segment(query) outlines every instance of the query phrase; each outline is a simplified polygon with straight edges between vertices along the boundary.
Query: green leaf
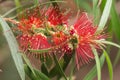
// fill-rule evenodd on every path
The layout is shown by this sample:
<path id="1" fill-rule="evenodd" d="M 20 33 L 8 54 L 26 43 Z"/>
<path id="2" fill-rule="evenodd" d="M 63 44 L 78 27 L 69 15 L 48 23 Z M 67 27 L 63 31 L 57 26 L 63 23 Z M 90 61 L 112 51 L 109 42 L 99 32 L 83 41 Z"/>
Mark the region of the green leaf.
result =
<path id="1" fill-rule="evenodd" d="M 108 67 L 109 72 L 110 80 L 113 80 L 113 69 L 111 61 L 108 54 L 104 49 L 103 52 L 103 53 L 106 58 L 106 60 Z"/>
<path id="2" fill-rule="evenodd" d="M 45 63 L 42 63 L 41 68 L 41 72 L 48 76 L 48 71 L 46 66 Z"/>
<path id="3" fill-rule="evenodd" d="M 49 75 L 50 78 L 54 77 L 59 74 L 59 68 L 58 70 L 57 66 L 54 67 L 50 70 Z"/>
<path id="4" fill-rule="evenodd" d="M 43 79 L 36 77 L 39 75 L 36 76 L 34 75 L 29 67 L 30 66 L 24 65 L 24 68 L 25 72 L 30 79 L 33 80 L 41 80 Z"/>
<path id="5" fill-rule="evenodd" d="M 112 4 L 111 12 L 111 16 L 112 28 L 115 34 L 116 37 L 118 37 L 116 38 L 120 40 L 120 30 L 119 32 L 120 28 L 120 19 L 115 9 L 115 4 L 114 6 L 115 3 Z"/>
<path id="6" fill-rule="evenodd" d="M 16 7 L 20 7 L 21 6 L 20 1 L 21 0 L 14 0 Z M 20 8 L 17 10 L 18 14 L 21 10 L 21 8 Z"/>
<path id="7" fill-rule="evenodd" d="M 113 66 L 117 66 L 116 65 L 120 59 L 120 48 L 119 51 L 118 51 L 116 56 L 114 62 Z"/>
<path id="8" fill-rule="evenodd" d="M 65 70 L 66 69 L 68 65 L 71 60 L 72 56 L 69 55 L 69 56 L 65 54 L 63 58 L 64 59 L 59 60 L 59 63 L 61 67 L 63 70 L 64 72 Z M 49 73 L 49 77 L 53 77 L 57 75 L 61 76 L 61 73 L 60 73 L 58 68 L 56 64 L 50 71 Z"/>
<path id="9" fill-rule="evenodd" d="M 43 3 L 40 4 L 40 6 L 43 5 L 54 3 L 66 3 L 66 1 L 60 0 L 53 0 L 55 1 L 50 1 Z"/>
<path id="10" fill-rule="evenodd" d="M 29 76 L 31 80 L 50 80 L 47 76 L 38 70 L 36 69 L 34 69 L 34 71 L 36 75 L 36 76 L 31 72 L 30 68 L 26 65 L 24 65 L 25 71 L 28 76 Z"/>
<path id="11" fill-rule="evenodd" d="M 91 47 L 95 56 L 96 66 L 97 70 L 98 80 L 101 80 L 101 70 L 99 57 L 97 52 L 95 48 L 91 45 Z"/>
<path id="12" fill-rule="evenodd" d="M 78 10 L 80 9 L 78 8 L 82 8 L 88 12 L 91 12 L 92 9 L 90 5 L 89 6 L 89 2 L 82 0 L 75 0 L 75 2 L 77 6 Z"/>
<path id="13" fill-rule="evenodd" d="M 103 29 L 104 28 L 109 16 L 112 4 L 112 0 L 107 0 L 107 1 L 104 8 L 100 21 L 96 32 L 101 32 Z"/>
<path id="14" fill-rule="evenodd" d="M 96 64 L 84 78 L 83 80 L 93 80 L 97 74 Z M 102 65 L 100 65 L 102 69 L 105 59 L 105 56 L 102 54 L 100 58 L 100 64 Z"/>
<path id="15" fill-rule="evenodd" d="M 120 45 L 117 44 L 109 41 L 101 40 L 94 40 L 97 42 L 101 44 L 106 44 L 114 46 L 120 48 Z"/>
<path id="16" fill-rule="evenodd" d="M 46 60 L 45 63 L 47 67 L 47 68 L 51 68 L 53 65 L 53 57 L 50 55 L 46 55 L 46 59 L 45 57 Z"/>
<path id="17" fill-rule="evenodd" d="M 112 5 L 111 12 L 111 17 L 112 29 L 115 34 L 115 35 L 118 40 L 119 42 L 120 40 L 120 30 L 119 32 L 120 28 L 120 20 L 119 16 L 116 11 L 115 8 L 115 4 L 114 0 Z M 114 61 L 114 67 L 116 65 L 120 57 L 120 49 L 117 53 L 117 54 Z"/>
<path id="18" fill-rule="evenodd" d="M 20 7 L 20 1 L 18 0 L 13 0 L 15 1 L 15 5 L 18 7 Z"/>
<path id="19" fill-rule="evenodd" d="M 74 74 L 75 68 L 76 66 L 74 62 L 75 62 L 75 54 L 74 54 L 71 60 L 71 67 L 69 80 L 72 80 L 73 72 Z M 74 51 L 75 53 L 75 50 Z"/>
<path id="20" fill-rule="evenodd" d="M 39 4 L 39 0 L 34 0 L 34 4 L 37 5 Z"/>
<path id="21" fill-rule="evenodd" d="M 36 53 L 41 54 L 49 51 L 50 50 L 52 49 L 50 48 L 45 49 L 36 50 L 32 49 L 29 49 L 30 52 L 38 52 Z"/>
<path id="22" fill-rule="evenodd" d="M 100 10 L 98 4 L 98 0 L 93 0 L 93 12 L 94 20 L 94 24 L 97 25 L 99 20 L 98 20 L 100 16 L 99 17 L 100 13 Z"/>
<path id="23" fill-rule="evenodd" d="M 36 75 L 30 62 L 26 55 L 23 53 L 21 53 L 23 57 L 23 59 L 24 59 L 26 63 L 29 67 L 33 74 L 36 76 Z"/>
<path id="24" fill-rule="evenodd" d="M 0 18 L 0 23 L 3 29 L 4 34 L 9 46 L 11 53 L 13 59 L 16 67 L 21 79 L 24 80 L 25 80 L 25 75 L 23 63 L 21 55 L 18 53 L 19 49 L 18 45 L 13 33 L 12 32 L 9 26 L 6 22 L 1 16 Z"/>
<path id="25" fill-rule="evenodd" d="M 102 13 L 103 11 L 107 0 L 102 0 L 100 5 L 100 9 Z M 100 1 L 101 0 L 99 0 L 99 1 Z"/>
<path id="26" fill-rule="evenodd" d="M 54 60 L 59 71 L 64 78 L 66 80 L 67 80 L 67 78 L 62 68 L 61 69 L 61 65 L 59 63 L 55 54 L 53 54 Z"/>
<path id="27" fill-rule="evenodd" d="M 75 1 L 77 5 L 78 10 L 79 8 L 79 0 L 75 0 Z"/>

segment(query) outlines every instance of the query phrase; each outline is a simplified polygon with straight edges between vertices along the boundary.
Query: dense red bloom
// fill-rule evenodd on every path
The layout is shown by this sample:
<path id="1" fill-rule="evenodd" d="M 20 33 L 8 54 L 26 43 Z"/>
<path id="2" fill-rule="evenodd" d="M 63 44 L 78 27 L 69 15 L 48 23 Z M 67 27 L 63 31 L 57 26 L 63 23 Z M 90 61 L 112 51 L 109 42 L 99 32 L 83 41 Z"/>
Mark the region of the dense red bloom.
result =
<path id="1" fill-rule="evenodd" d="M 28 47 L 29 42 L 31 38 L 31 36 L 26 34 L 18 36 L 17 35 L 17 39 L 18 41 L 20 46 L 20 50 L 26 51 Z"/>
<path id="2" fill-rule="evenodd" d="M 54 47 L 55 45 L 57 49 L 55 51 L 58 53 L 60 53 L 64 55 L 64 53 L 71 53 L 72 49 L 73 48 L 69 45 L 71 44 L 66 41 L 69 39 L 68 35 L 67 35 L 64 33 L 60 31 L 61 32 L 55 32 L 57 33 L 53 34 L 52 40 L 53 44 Z"/>
<path id="3" fill-rule="evenodd" d="M 53 44 L 55 45 L 59 45 L 67 40 L 68 36 L 67 38 L 67 34 L 66 36 L 63 32 L 59 31 L 61 32 L 55 32 L 57 33 L 53 34 L 52 41 L 53 39 Z"/>
<path id="4" fill-rule="evenodd" d="M 37 28 L 41 27 L 42 23 L 42 20 L 39 18 L 32 16 L 31 16 L 26 19 L 24 19 L 24 18 L 20 20 L 20 23 L 18 27 L 19 29 L 20 30 L 24 33 L 29 33 L 31 31 L 32 33 L 32 28 Z"/>
<path id="5" fill-rule="evenodd" d="M 80 66 L 82 65 L 89 62 L 91 59 L 94 59 L 94 55 L 93 53 L 90 45 L 92 45 L 96 47 L 96 48 L 99 47 L 99 44 L 95 43 L 94 40 L 97 40 L 105 38 L 102 34 L 100 35 L 101 34 L 97 35 L 95 34 L 97 27 L 93 26 L 93 25 L 92 21 L 88 18 L 87 13 L 82 13 L 81 17 L 77 20 L 73 27 L 75 28 L 72 30 L 71 29 L 72 33 L 72 34 L 76 34 L 78 42 L 78 44 L 76 48 L 76 62 L 78 69 L 80 64 Z"/>
<path id="6" fill-rule="evenodd" d="M 41 28 L 41 27 L 43 28 L 48 27 L 48 25 L 44 25 L 49 23 L 49 27 L 50 26 L 57 26 L 62 25 L 62 27 L 67 26 L 68 22 L 68 20 L 69 14 L 64 12 L 62 12 L 56 7 L 49 6 L 51 7 L 47 8 L 45 7 L 41 8 L 37 7 L 32 9 L 33 10 L 27 10 L 27 11 L 22 13 L 21 16 L 23 17 L 20 17 L 19 26 L 18 25 L 19 30 L 23 32 L 24 33 L 29 33 L 33 32 L 33 29 L 36 28 Z"/>
<path id="7" fill-rule="evenodd" d="M 20 48 L 22 48 L 24 50 L 28 49 L 26 48 L 35 49 L 45 49 L 50 47 L 51 46 L 59 46 L 59 45 L 67 40 L 67 36 L 62 32 L 57 31 L 53 33 L 56 33 L 52 35 L 50 34 L 52 37 L 52 39 L 50 40 L 54 41 L 50 44 L 48 41 L 46 34 L 45 34 L 47 31 L 43 33 L 40 32 L 39 30 L 41 29 L 42 30 L 47 30 L 44 28 L 51 26 L 57 26 L 62 25 L 59 27 L 64 27 L 64 25 L 67 25 L 68 15 L 69 14 L 63 14 L 66 12 L 62 12 L 56 7 L 54 7 L 50 6 L 49 8 L 45 7 L 41 8 L 37 7 L 30 10 L 28 10 L 24 12 L 19 16 L 23 16 L 19 18 L 21 19 L 20 20 L 18 26 L 18 31 L 19 29 L 22 33 L 22 34 L 20 37 L 18 34 L 18 38 L 17 38 L 20 44 Z M 37 31 L 38 29 L 38 32 L 37 33 L 34 31 Z M 47 25 L 46 24 L 50 23 L 51 24 Z M 50 30 L 52 30 L 51 28 Z M 41 35 L 42 33 L 43 35 Z M 66 49 L 66 46 L 65 47 Z"/>
<path id="8" fill-rule="evenodd" d="M 36 50 L 41 49 L 45 49 L 50 47 L 50 44 L 48 42 L 46 37 L 40 34 L 37 34 L 32 36 L 28 35 L 22 35 L 18 37 L 17 38 L 20 45 L 20 49 L 24 51 L 28 50 L 28 48 Z"/>
<path id="9" fill-rule="evenodd" d="M 34 34 L 30 40 L 30 44 L 28 45 L 30 45 L 30 49 L 35 49 L 36 50 L 41 49 L 45 49 L 50 47 L 50 45 L 47 40 L 47 38 L 43 35 L 39 34 L 35 34 L 35 36 Z"/>
<path id="10" fill-rule="evenodd" d="M 60 10 L 56 7 L 49 7 L 45 14 L 45 17 L 46 15 L 48 19 L 47 19 L 50 24 L 54 26 L 59 25 L 66 25 L 67 27 L 68 23 L 68 18 L 69 14 L 67 13 L 66 15 L 65 12 L 58 11 Z"/>

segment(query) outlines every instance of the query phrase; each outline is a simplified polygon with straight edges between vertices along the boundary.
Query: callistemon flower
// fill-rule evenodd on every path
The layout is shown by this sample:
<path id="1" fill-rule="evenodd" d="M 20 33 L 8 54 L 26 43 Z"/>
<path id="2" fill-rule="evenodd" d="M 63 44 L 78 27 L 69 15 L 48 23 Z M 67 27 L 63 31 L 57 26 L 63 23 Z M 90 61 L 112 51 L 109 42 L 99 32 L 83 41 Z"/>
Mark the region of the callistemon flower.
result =
<path id="1" fill-rule="evenodd" d="M 42 49 L 50 48 L 50 44 L 49 44 L 47 39 L 46 36 L 45 36 L 41 34 L 34 34 L 33 36 L 29 35 L 22 35 L 17 37 L 18 41 L 20 45 L 20 49 L 23 51 L 27 51 L 29 49 L 35 50 Z"/>
<path id="2" fill-rule="evenodd" d="M 53 31 L 55 30 L 51 31 L 53 29 L 47 30 L 45 29 L 50 26 L 55 26 L 64 27 L 64 25 L 67 25 L 68 15 L 69 14 L 64 14 L 64 12 L 61 12 L 57 9 L 59 8 L 55 8 L 51 6 L 48 8 L 45 7 L 41 8 L 33 8 L 33 10 L 27 10 L 27 11 L 22 13 L 21 16 L 23 17 L 21 17 L 18 25 L 18 29 L 22 32 L 22 34 L 20 37 L 18 34 L 18 38 L 17 38 L 20 44 L 20 46 L 24 51 L 28 48 L 36 50 L 41 49 L 46 49 L 50 47 L 51 44 L 54 48 L 54 46 L 58 46 L 62 44 L 61 43 L 65 42 L 67 39 L 66 35 L 62 32 L 56 31 L 55 32 Z M 49 31 L 50 32 L 56 33 L 55 34 L 51 34 L 49 35 L 54 36 L 52 40 L 53 40 L 53 43 L 50 44 L 48 41 L 46 33 Z M 42 33 L 39 31 L 42 27 L 42 30 L 44 30 L 44 33 Z M 49 23 L 50 23 L 49 25 L 45 25 Z M 66 48 L 67 48 L 67 46 L 63 46 Z M 36 31 L 38 30 L 38 32 L 34 32 Z"/>
<path id="3" fill-rule="evenodd" d="M 45 14 L 45 16 L 49 19 L 47 19 L 51 26 L 52 25 L 54 26 L 59 25 L 63 25 L 67 26 L 68 24 L 68 20 L 69 14 L 64 12 L 62 12 L 56 7 L 49 7 Z"/>
<path id="4" fill-rule="evenodd" d="M 32 29 L 36 28 L 40 28 L 42 24 L 42 20 L 39 18 L 33 16 L 29 16 L 31 17 L 21 19 L 18 27 L 20 31 L 22 31 L 24 33 L 28 33 L 34 31 Z"/>
<path id="5" fill-rule="evenodd" d="M 18 28 L 20 28 L 18 29 L 25 33 L 33 32 L 34 29 L 39 28 L 43 28 L 51 26 L 51 27 L 56 26 L 61 26 L 63 27 L 68 26 L 68 21 L 69 13 L 65 11 L 63 12 L 62 12 L 56 7 L 49 6 L 51 7 L 47 8 L 45 7 L 41 8 L 37 8 L 39 7 L 34 8 L 31 10 L 27 10 L 27 11 L 22 13 L 21 15 L 20 13 L 20 19 Z M 49 24 L 50 25 L 45 25 L 45 24 Z"/>
<path id="6" fill-rule="evenodd" d="M 59 45 L 64 42 L 66 41 L 68 36 L 66 35 L 61 31 L 54 33 L 53 36 L 52 40 L 54 45 Z"/>
<path id="7" fill-rule="evenodd" d="M 103 39 L 105 38 L 103 34 L 95 34 L 97 27 L 93 25 L 92 21 L 88 18 L 87 13 L 83 12 L 85 13 L 82 13 L 80 17 L 75 23 L 73 26 L 73 28 L 74 29 L 70 30 L 70 34 L 76 36 L 77 38 L 76 53 L 76 62 L 78 69 L 79 67 L 80 66 L 89 62 L 90 62 L 91 59 L 94 59 L 94 55 L 90 45 L 92 45 L 96 48 L 100 49 L 99 46 L 100 44 L 97 43 L 93 40 L 98 40 Z"/>
<path id="8" fill-rule="evenodd" d="M 35 34 L 35 36 L 34 34 L 30 40 L 30 44 L 28 45 L 30 45 L 30 49 L 38 50 L 39 49 L 43 49 L 50 48 L 50 44 L 49 44 L 46 36 L 42 34 Z"/>
<path id="9" fill-rule="evenodd" d="M 28 45 L 31 38 L 31 36 L 29 35 L 24 34 L 24 35 L 17 36 L 18 41 L 20 46 L 20 50 L 25 51 L 29 50 L 28 49 Z"/>
<path id="10" fill-rule="evenodd" d="M 53 33 L 52 41 L 50 41 L 54 44 L 52 45 L 56 47 L 55 50 L 55 52 L 60 54 L 62 58 L 63 55 L 64 57 L 65 52 L 66 54 L 69 53 L 70 54 L 72 52 L 73 48 L 72 44 L 68 42 L 70 38 L 69 37 L 69 36 L 64 33 L 65 32 L 60 31 L 56 32 L 54 35 Z"/>

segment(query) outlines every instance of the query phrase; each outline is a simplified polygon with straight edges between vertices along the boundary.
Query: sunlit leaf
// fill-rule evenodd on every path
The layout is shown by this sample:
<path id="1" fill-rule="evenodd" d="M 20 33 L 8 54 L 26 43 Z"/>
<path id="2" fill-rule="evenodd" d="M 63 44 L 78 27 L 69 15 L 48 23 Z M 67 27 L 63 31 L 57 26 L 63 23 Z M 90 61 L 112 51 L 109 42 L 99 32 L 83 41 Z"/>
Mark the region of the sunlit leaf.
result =
<path id="1" fill-rule="evenodd" d="M 101 71 L 100 62 L 98 54 L 96 50 L 92 45 L 91 47 L 95 56 L 96 66 L 97 70 L 98 80 L 101 80 Z"/>
<path id="2" fill-rule="evenodd" d="M 35 76 L 27 65 L 24 65 L 25 70 L 26 74 L 30 77 L 31 80 L 50 80 L 47 76 L 38 70 L 36 69 L 34 69 L 34 71 L 36 75 L 37 76 Z"/>
<path id="3" fill-rule="evenodd" d="M 21 55 L 18 53 L 19 49 L 17 42 L 9 26 L 6 22 L 1 16 L 0 18 L 0 23 L 3 29 L 4 34 L 9 46 L 11 53 L 13 59 L 16 67 L 21 79 L 24 80 L 25 80 L 25 76 L 24 67 Z"/>
<path id="4" fill-rule="evenodd" d="M 102 44 L 106 44 L 114 46 L 120 48 L 120 45 L 117 44 L 109 41 L 101 40 L 94 40 L 97 42 L 101 44 L 102 42 Z"/>
<path id="5" fill-rule="evenodd" d="M 39 0 L 34 0 L 34 4 L 37 5 L 39 4 Z"/>
<path id="6" fill-rule="evenodd" d="M 43 64 L 42 62 L 41 68 L 41 72 L 48 76 L 48 72 L 47 67 L 44 62 Z"/>
<path id="7" fill-rule="evenodd" d="M 67 80 L 67 78 L 62 68 L 61 67 L 61 66 L 58 61 L 56 55 L 54 53 L 53 58 L 54 56 L 54 60 L 59 71 L 64 78 L 66 80 Z"/>
<path id="8" fill-rule="evenodd" d="M 106 58 L 106 60 L 108 67 L 109 72 L 110 80 L 113 80 L 113 70 L 111 61 L 108 54 L 104 49 L 103 52 L 103 53 Z"/>
<path id="9" fill-rule="evenodd" d="M 120 20 L 119 16 L 116 11 L 115 9 L 115 5 L 114 0 L 112 5 L 111 12 L 111 20 L 113 32 L 114 32 L 116 37 L 117 37 L 118 40 L 120 40 Z"/>
<path id="10" fill-rule="evenodd" d="M 43 49 L 37 50 L 29 49 L 29 51 L 34 52 L 38 52 L 36 53 L 41 54 L 49 51 L 50 50 L 52 49 L 50 48 L 46 48 L 48 49 Z"/>
<path id="11" fill-rule="evenodd" d="M 20 1 L 21 0 L 14 0 L 15 2 L 16 7 L 20 7 L 21 6 Z M 21 8 L 20 8 L 17 10 L 18 14 L 21 10 Z"/>
<path id="12" fill-rule="evenodd" d="M 113 66 L 117 66 L 116 65 L 120 59 L 120 49 L 119 49 L 115 58 Z"/>
<path id="13" fill-rule="evenodd" d="M 81 8 L 85 9 L 87 12 L 91 12 L 92 9 L 89 3 L 90 2 L 88 2 L 84 0 L 75 0 L 76 4 L 78 9 Z"/>
<path id="14" fill-rule="evenodd" d="M 94 24 L 97 25 L 99 21 L 100 20 L 98 20 L 100 16 L 99 17 L 100 13 L 100 12 L 98 4 L 98 0 L 93 0 L 93 12 L 94 20 Z"/>
<path id="15" fill-rule="evenodd" d="M 26 55 L 23 53 L 21 53 L 23 57 L 23 59 L 24 59 L 26 63 L 29 67 L 34 75 L 36 76 L 36 75 L 30 62 Z"/>
<path id="16" fill-rule="evenodd" d="M 101 32 L 99 31 L 103 30 L 103 28 L 104 28 L 109 16 L 112 4 L 112 0 L 107 0 L 105 6 L 101 17 L 100 22 L 99 24 L 96 32 Z"/>
<path id="17" fill-rule="evenodd" d="M 96 65 L 95 65 L 86 76 L 85 76 L 83 80 L 92 80 L 96 77 L 97 73 Z M 105 59 L 105 57 L 103 53 L 100 58 L 100 65 L 102 69 Z"/>
<path id="18" fill-rule="evenodd" d="M 111 12 L 111 17 L 112 29 L 115 34 L 116 38 L 120 41 L 120 30 L 119 32 L 120 28 L 120 20 L 119 16 L 116 11 L 115 8 L 115 2 L 114 0 L 112 5 Z M 119 50 L 116 55 L 114 63 L 114 67 L 116 65 L 120 58 L 120 50 Z M 119 43 L 120 43 L 120 42 L 119 41 Z"/>

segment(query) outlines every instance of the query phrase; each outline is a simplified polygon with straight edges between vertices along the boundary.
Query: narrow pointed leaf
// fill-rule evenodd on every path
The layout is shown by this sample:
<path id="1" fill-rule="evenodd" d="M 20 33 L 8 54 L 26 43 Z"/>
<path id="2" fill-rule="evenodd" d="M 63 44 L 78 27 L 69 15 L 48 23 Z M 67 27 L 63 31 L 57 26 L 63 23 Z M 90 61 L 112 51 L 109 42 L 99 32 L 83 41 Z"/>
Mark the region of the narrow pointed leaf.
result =
<path id="1" fill-rule="evenodd" d="M 34 75 L 36 76 L 36 75 L 30 62 L 26 55 L 23 53 L 21 53 L 23 57 L 23 59 L 24 59 L 26 63 L 29 67 Z"/>
<path id="2" fill-rule="evenodd" d="M 119 49 L 115 58 L 113 66 L 117 66 L 116 65 L 120 59 L 120 49 Z"/>
<path id="3" fill-rule="evenodd" d="M 59 71 L 64 78 L 66 80 L 67 80 L 67 78 L 62 68 L 61 67 L 61 66 L 58 61 L 56 55 L 54 54 L 53 56 L 57 67 L 59 70 Z"/>
<path id="4" fill-rule="evenodd" d="M 83 80 L 92 80 L 96 77 L 97 73 L 96 65 L 95 65 L 86 76 L 85 76 Z M 102 54 L 100 58 L 100 65 L 102 69 L 105 59 L 105 56 Z"/>
<path id="5" fill-rule="evenodd" d="M 14 61 L 16 67 L 21 79 L 24 80 L 25 80 L 25 75 L 23 63 L 22 58 L 20 54 L 19 52 L 18 54 L 19 48 L 17 42 L 9 26 L 6 22 L 1 16 L 0 19 L 0 23 L 3 29 L 4 34 L 9 46 L 11 53 L 11 55 Z"/>
<path id="6" fill-rule="evenodd" d="M 115 35 L 118 40 L 119 42 L 120 40 L 120 30 L 119 32 L 120 28 L 120 20 L 119 15 L 118 15 L 116 10 L 115 7 L 115 2 L 114 0 L 112 5 L 111 12 L 111 17 L 112 29 L 115 34 Z M 120 50 L 119 50 L 116 55 L 114 62 L 114 66 L 117 64 L 120 58 Z"/>
<path id="7" fill-rule="evenodd" d="M 100 22 L 99 24 L 96 32 L 101 32 L 99 31 L 103 30 L 103 28 L 104 28 L 109 16 L 112 4 L 112 0 L 107 0 L 105 6 L 101 17 Z"/>
<path id="8" fill-rule="evenodd" d="M 99 17 L 100 13 L 100 9 L 98 5 L 98 0 L 93 0 L 93 12 L 94 20 L 94 24 L 97 25 L 99 20 L 98 20 L 100 16 Z"/>
<path id="9" fill-rule="evenodd" d="M 30 49 L 28 50 L 32 52 L 37 52 L 39 54 L 47 52 L 52 49 L 50 48 L 46 48 L 48 49 L 42 49 L 38 50 Z"/>
<path id="10" fill-rule="evenodd" d="M 109 72 L 110 80 L 113 80 L 113 69 L 111 61 L 108 54 L 104 49 L 103 52 L 103 53 L 106 58 L 106 60 L 108 67 Z"/>
<path id="11" fill-rule="evenodd" d="M 34 4 L 37 5 L 39 4 L 39 0 L 34 0 Z"/>
<path id="12" fill-rule="evenodd" d="M 25 70 L 26 74 L 31 78 L 29 79 L 36 80 L 50 80 L 45 74 L 36 69 L 34 69 L 34 71 L 36 75 L 37 76 L 35 76 L 27 65 L 24 65 Z"/>
<path id="13" fill-rule="evenodd" d="M 101 71 L 100 62 L 98 54 L 96 50 L 93 46 L 91 46 L 94 54 L 95 56 L 96 66 L 97 70 L 98 80 L 101 80 Z"/>
<path id="14" fill-rule="evenodd" d="M 16 7 L 21 7 L 20 0 L 14 0 L 15 2 Z M 19 13 L 22 9 L 23 8 L 20 8 L 16 11 Z"/>
<path id="15" fill-rule="evenodd" d="M 120 48 L 120 45 L 117 44 L 109 41 L 101 40 L 96 41 L 101 43 L 110 45 Z"/>
<path id="16" fill-rule="evenodd" d="M 44 64 L 46 63 L 42 63 L 41 68 L 41 72 L 48 76 L 48 70 L 46 65 Z"/>
<path id="17" fill-rule="evenodd" d="M 119 16 L 116 11 L 115 9 L 115 5 L 114 0 L 112 5 L 111 12 L 111 20 L 113 32 L 114 32 L 116 37 L 117 37 L 118 40 L 120 40 L 120 30 L 119 32 L 120 28 L 120 20 Z"/>

